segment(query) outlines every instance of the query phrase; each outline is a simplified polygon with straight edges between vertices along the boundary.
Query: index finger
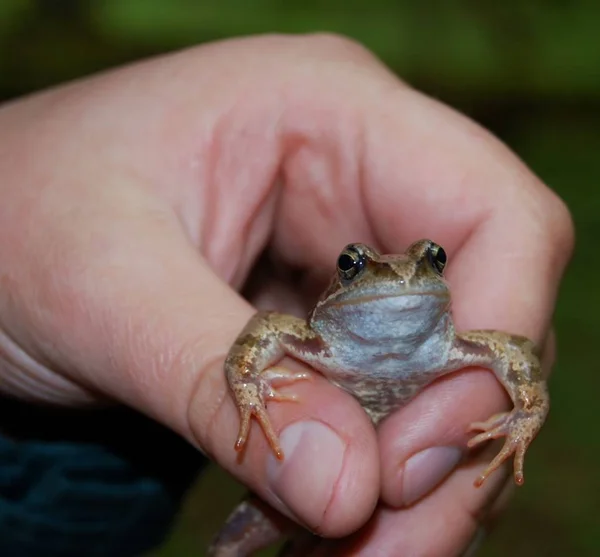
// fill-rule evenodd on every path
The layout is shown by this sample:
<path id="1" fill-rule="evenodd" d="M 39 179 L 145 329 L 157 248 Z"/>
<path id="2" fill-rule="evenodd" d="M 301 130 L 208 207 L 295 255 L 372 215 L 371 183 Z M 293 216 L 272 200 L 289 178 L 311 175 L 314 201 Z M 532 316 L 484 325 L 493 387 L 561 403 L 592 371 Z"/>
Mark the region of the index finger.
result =
<path id="1" fill-rule="evenodd" d="M 364 191 L 374 232 L 385 247 L 393 248 L 399 239 L 431 236 L 447 248 L 449 255 L 448 278 L 452 287 L 454 315 L 460 327 L 496 328 L 505 329 L 541 340 L 549 326 L 557 289 L 572 251 L 573 228 L 569 212 L 564 203 L 527 168 L 519 158 L 494 136 L 472 121 L 448 107 L 408 88 L 402 88 L 392 94 L 397 97 L 396 105 L 406 107 L 386 116 L 373 140 L 372 155 L 388 147 L 392 152 L 386 157 L 367 156 Z"/>
<path id="2" fill-rule="evenodd" d="M 300 265 L 319 269 L 330 267 L 339 248 L 350 241 L 370 242 L 385 252 L 397 252 L 413 241 L 426 236 L 443 245 L 449 253 L 448 277 L 453 295 L 454 318 L 458 329 L 491 328 L 528 336 L 542 344 L 550 327 L 557 290 L 572 250 L 573 230 L 569 213 L 562 201 L 548 188 L 497 138 L 464 116 L 401 83 L 381 66 L 372 65 L 369 70 L 379 78 L 353 80 L 352 94 L 339 103 L 340 89 L 350 87 L 338 74 L 336 83 L 320 82 L 311 92 L 325 108 L 318 113 L 322 121 L 308 141 L 310 148 L 288 157 L 285 175 L 288 201 L 283 204 L 274 248 L 281 259 Z M 402 463 L 411 455 L 426 449 L 422 444 L 424 436 L 432 446 L 463 445 L 462 425 L 482 417 L 470 402 L 477 399 L 490 414 L 506 403 L 501 387 L 490 375 L 482 374 L 458 385 L 444 418 L 461 432 L 427 432 L 431 420 L 410 416 L 416 426 L 384 455 L 384 497 L 397 503 L 399 498 L 385 487 L 402 484 Z M 444 477 L 458 460 L 451 457 L 441 464 L 419 467 L 430 476 L 427 480 L 412 478 L 423 493 Z M 436 406 L 435 395 L 423 409 L 423 413 Z M 382 444 L 389 445 L 391 433 L 386 428 Z M 311 229 L 305 228 L 305 214 L 311 214 Z M 298 203 L 299 193 L 311 192 Z"/>

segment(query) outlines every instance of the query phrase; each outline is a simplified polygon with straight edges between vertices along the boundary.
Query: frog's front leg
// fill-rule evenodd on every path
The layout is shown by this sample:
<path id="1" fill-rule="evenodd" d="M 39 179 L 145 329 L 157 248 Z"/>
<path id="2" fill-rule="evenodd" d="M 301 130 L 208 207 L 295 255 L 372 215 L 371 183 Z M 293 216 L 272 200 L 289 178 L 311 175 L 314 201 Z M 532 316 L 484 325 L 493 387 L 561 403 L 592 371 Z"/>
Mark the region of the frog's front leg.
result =
<path id="1" fill-rule="evenodd" d="M 284 459 L 277 435 L 272 426 L 266 410 L 266 401 L 295 401 L 295 396 L 285 396 L 278 393 L 273 384 L 280 382 L 291 382 L 308 378 L 309 374 L 304 372 L 296 373 L 279 368 L 269 367 L 288 354 L 308 360 L 319 352 L 319 342 L 314 332 L 309 328 L 304 320 L 288 315 L 271 312 L 259 312 L 253 316 L 234 343 L 225 361 L 225 371 L 229 385 L 240 413 L 240 424 L 239 433 L 235 445 L 236 451 L 242 451 L 248 438 L 252 415 L 257 419 L 271 447 L 278 459 Z M 301 357 L 306 354 L 306 358 Z"/>
<path id="2" fill-rule="evenodd" d="M 457 360 L 471 364 L 490 368 L 509 394 L 514 404 L 513 410 L 495 415 L 486 421 L 471 424 L 470 431 L 482 431 L 468 442 L 468 446 L 472 447 L 485 441 L 506 436 L 506 440 L 502 449 L 475 482 L 475 486 L 480 486 L 488 476 L 513 454 L 515 455 L 514 466 L 514 476 L 516 484 L 520 485 L 524 482 L 523 466 L 525 452 L 542 427 L 549 410 L 549 396 L 535 344 L 527 338 L 496 331 L 469 331 L 458 336 L 454 354 Z"/>

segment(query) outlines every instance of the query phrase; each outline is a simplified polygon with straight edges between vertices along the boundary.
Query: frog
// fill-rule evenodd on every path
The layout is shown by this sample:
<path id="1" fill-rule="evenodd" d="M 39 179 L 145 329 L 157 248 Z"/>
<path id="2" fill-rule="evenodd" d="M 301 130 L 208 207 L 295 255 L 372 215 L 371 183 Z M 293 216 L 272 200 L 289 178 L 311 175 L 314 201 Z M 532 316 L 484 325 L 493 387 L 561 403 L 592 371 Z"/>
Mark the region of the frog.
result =
<path id="1" fill-rule="evenodd" d="M 524 484 L 524 455 L 546 421 L 550 405 L 549 392 L 541 364 L 539 347 L 527 337 L 498 330 L 485 329 L 457 332 L 452 318 L 450 288 L 445 273 L 449 259 L 443 247 L 428 238 L 410 244 L 402 254 L 382 254 L 365 243 L 350 243 L 339 254 L 333 278 L 305 319 L 274 311 L 257 311 L 237 337 L 225 359 L 224 368 L 229 390 L 239 411 L 240 423 L 234 449 L 241 453 L 246 446 L 252 421 L 257 420 L 276 458 L 282 460 L 284 455 L 266 409 L 267 402 L 297 400 L 294 395 L 280 393 L 276 386 L 307 379 L 308 373 L 281 369 L 275 365 L 285 356 L 299 360 L 357 399 L 375 427 L 394 411 L 404 406 L 426 387 L 441 377 L 474 366 L 490 369 L 510 397 L 514 408 L 470 425 L 469 432 L 477 432 L 466 444 L 471 448 L 493 439 L 505 438 L 502 448 L 474 481 L 474 487 L 481 487 L 489 476 L 514 455 L 514 483 Z M 252 494 L 237 506 L 209 547 L 209 555 L 243 557 L 278 541 L 286 532 L 272 509 Z M 291 548 L 286 554 L 304 554 L 307 545 L 296 553 Z"/>

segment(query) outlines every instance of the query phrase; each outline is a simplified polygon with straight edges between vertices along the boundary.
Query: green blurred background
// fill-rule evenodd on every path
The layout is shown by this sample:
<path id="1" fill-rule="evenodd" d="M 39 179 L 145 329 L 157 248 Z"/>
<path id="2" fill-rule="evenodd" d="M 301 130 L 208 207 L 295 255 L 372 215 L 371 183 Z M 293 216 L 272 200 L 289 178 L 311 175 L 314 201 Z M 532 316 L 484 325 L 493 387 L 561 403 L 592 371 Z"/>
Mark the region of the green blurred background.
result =
<path id="1" fill-rule="evenodd" d="M 595 353 L 600 309 L 599 264 L 593 257 L 600 228 L 600 4 L 595 0 L 477 1 L 409 0 L 331 1 L 222 0 L 213 3 L 196 0 L 144 0 L 52 1 L 0 0 L 0 98 L 6 99 L 102 69 L 161 52 L 216 39 L 255 33 L 331 31 L 351 36 L 373 50 L 401 76 L 419 88 L 465 112 L 497 134 L 521 156 L 537 174 L 565 200 L 574 215 L 577 234 L 576 252 L 562 288 L 556 314 L 559 358 L 551 383 L 553 403 L 550 419 L 528 455 L 527 487 L 519 489 L 509 510 L 480 552 L 484 556 L 600 556 L 600 475 L 596 472 L 600 452 L 599 415 L 600 371 Z M 152 553 L 152 557 L 202 555 L 204 545 L 242 493 L 242 488 L 213 468 L 193 488 L 165 545 Z"/>

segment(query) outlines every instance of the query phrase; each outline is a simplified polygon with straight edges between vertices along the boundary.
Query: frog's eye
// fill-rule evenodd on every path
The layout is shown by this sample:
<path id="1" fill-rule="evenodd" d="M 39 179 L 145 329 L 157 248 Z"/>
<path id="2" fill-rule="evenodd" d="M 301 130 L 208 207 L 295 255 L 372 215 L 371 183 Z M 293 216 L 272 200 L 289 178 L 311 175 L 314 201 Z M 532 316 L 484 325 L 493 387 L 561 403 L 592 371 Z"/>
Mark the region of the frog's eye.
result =
<path id="1" fill-rule="evenodd" d="M 363 253 L 353 246 L 349 246 L 340 255 L 337 262 L 337 267 L 340 278 L 343 282 L 347 282 L 353 280 L 362 270 L 365 267 L 366 259 Z"/>
<path id="2" fill-rule="evenodd" d="M 442 276 L 447 260 L 447 256 L 445 250 L 440 246 L 434 243 L 432 243 L 427 252 L 428 258 L 431 265 L 438 274 Z"/>

